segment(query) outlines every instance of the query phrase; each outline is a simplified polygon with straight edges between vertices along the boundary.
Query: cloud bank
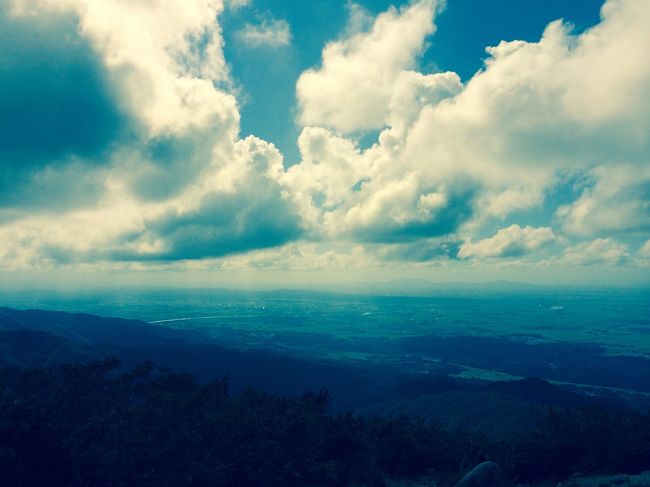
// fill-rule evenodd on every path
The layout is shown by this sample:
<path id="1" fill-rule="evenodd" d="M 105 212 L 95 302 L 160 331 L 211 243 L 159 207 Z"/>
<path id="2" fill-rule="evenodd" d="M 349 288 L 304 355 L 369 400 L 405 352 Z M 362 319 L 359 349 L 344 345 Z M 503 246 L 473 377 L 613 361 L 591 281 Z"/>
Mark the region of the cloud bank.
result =
<path id="1" fill-rule="evenodd" d="M 324 267 L 361 261 L 376 267 L 393 262 L 528 262 L 532 265 L 622 266 L 646 259 L 650 221 L 650 58 L 644 55 L 650 46 L 650 5 L 642 0 L 608 0 L 603 7 L 601 23 L 577 35 L 561 20 L 548 25 L 538 43 L 510 40 L 488 48 L 484 68 L 464 84 L 454 72 L 421 72 L 418 61 L 432 35 L 442 5 L 433 0 L 416 0 L 372 17 L 359 6 L 350 5 L 350 20 L 340 37 L 324 46 L 320 65 L 301 73 L 296 85 L 299 163 L 288 168 L 274 145 L 254 136 L 240 137 L 237 89 L 225 57 L 220 18 L 225 7 L 243 9 L 247 3 L 210 0 L 107 2 L 96 0 L 13 0 L 0 6 L 0 28 L 5 34 L 0 63 L 0 262 L 5 270 L 54 266 L 210 260 L 224 267 L 275 261 L 273 265 L 304 268 L 308 259 Z M 245 22 L 237 37 L 250 47 L 289 45 L 291 28 L 285 21 Z M 374 143 L 359 143 L 361 137 L 375 137 Z"/>

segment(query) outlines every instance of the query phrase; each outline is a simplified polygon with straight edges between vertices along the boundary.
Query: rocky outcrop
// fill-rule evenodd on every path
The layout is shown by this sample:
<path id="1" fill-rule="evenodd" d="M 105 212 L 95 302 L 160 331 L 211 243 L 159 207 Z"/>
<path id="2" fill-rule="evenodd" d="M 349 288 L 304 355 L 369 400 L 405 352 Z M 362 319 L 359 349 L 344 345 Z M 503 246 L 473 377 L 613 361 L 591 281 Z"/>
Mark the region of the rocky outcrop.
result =
<path id="1" fill-rule="evenodd" d="M 500 466 L 493 462 L 485 462 L 480 464 L 468 473 L 463 478 L 455 487 L 496 487 L 501 485 L 502 479 Z"/>

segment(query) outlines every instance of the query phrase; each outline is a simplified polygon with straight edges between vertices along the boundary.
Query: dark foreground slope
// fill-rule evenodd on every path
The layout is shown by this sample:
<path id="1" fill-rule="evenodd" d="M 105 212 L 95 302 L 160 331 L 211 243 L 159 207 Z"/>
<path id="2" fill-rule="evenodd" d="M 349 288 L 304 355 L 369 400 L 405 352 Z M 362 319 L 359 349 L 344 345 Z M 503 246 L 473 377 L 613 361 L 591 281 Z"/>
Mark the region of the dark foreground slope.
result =
<path id="1" fill-rule="evenodd" d="M 198 332 L 172 330 L 132 320 L 105 319 L 89 315 L 0 309 L 0 485 L 224 485 L 377 486 L 409 480 L 434 479 L 438 485 L 453 485 L 467 470 L 485 459 L 499 462 L 509 484 L 522 483 L 531 485 L 581 472 L 589 474 L 636 473 L 650 469 L 650 417 L 627 409 L 616 402 L 590 399 L 536 379 L 486 385 L 443 378 L 402 377 L 386 371 L 299 360 L 262 351 L 238 351 L 219 347 Z M 338 414 L 343 410 L 366 406 L 361 415 Z M 152 360 L 166 368 L 162 370 L 143 360 Z M 304 393 L 325 388 L 329 393 Z M 111 354 L 122 361 L 104 358 Z"/>
<path id="2" fill-rule="evenodd" d="M 446 431 L 433 425 L 402 418 L 373 418 L 330 414 L 327 392 L 309 393 L 293 398 L 267 394 L 252 390 L 230 395 L 226 381 L 199 382 L 188 374 L 177 374 L 145 363 L 125 373 L 114 359 L 83 365 L 69 365 L 44 369 L 1 369 L 0 374 L 0 485 L 98 486 L 113 485 L 166 486 L 382 486 L 395 481 L 435 479 L 438 485 L 452 485 L 472 466 L 489 459 L 501 465 L 507 485 L 530 484 L 566 477 L 577 471 L 592 474 L 618 472 L 634 474 L 650 468 L 650 416 L 593 408 L 569 410 L 549 409 L 534 428 L 500 441 L 461 431 Z"/>
<path id="3" fill-rule="evenodd" d="M 403 478 L 420 476 L 432 468 L 442 473 L 456 471 L 465 443 L 432 427 L 417 426 L 405 421 L 364 421 L 349 415 L 335 416 L 327 414 L 328 400 L 326 393 L 307 394 L 293 399 L 248 390 L 237 395 L 229 395 L 226 381 L 199 384 L 190 375 L 176 374 L 144 364 L 128 373 L 117 372 L 115 361 L 105 361 L 82 366 L 64 366 L 53 369 L 23 370 L 2 370 L 0 376 L 0 485 L 100 486 L 105 485 L 178 486 L 192 485 L 219 486 L 306 486 L 383 485 L 387 477 Z"/>
<path id="4" fill-rule="evenodd" d="M 405 387 L 403 382 L 398 389 L 404 392 L 403 396 L 379 402 L 369 407 L 359 410 L 360 414 L 367 416 L 396 417 L 405 416 L 417 420 L 436 423 L 450 430 L 464 429 L 479 432 L 494 438 L 506 438 L 524 431 L 530 431 L 547 415 L 549 407 L 566 410 L 596 408 L 615 413 L 631 413 L 632 409 L 623 402 L 609 398 L 585 396 L 568 391 L 541 379 L 526 379 L 491 383 L 486 385 L 468 384 L 442 379 L 405 383 L 410 387 Z M 413 395 L 414 390 L 427 391 L 421 394 Z"/>

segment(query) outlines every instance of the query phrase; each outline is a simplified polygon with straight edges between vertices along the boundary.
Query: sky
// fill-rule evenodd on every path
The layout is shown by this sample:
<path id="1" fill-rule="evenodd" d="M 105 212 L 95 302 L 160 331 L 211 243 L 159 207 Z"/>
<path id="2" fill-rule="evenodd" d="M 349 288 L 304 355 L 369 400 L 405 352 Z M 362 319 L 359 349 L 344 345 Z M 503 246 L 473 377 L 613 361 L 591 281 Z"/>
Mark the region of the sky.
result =
<path id="1" fill-rule="evenodd" d="M 0 286 L 178 285 L 187 286 L 269 285 L 300 286 L 411 278 L 445 282 L 508 280 L 550 284 L 648 285 L 650 260 L 650 6 L 646 0 L 446 0 L 308 0 L 8 0 L 0 3 Z"/>

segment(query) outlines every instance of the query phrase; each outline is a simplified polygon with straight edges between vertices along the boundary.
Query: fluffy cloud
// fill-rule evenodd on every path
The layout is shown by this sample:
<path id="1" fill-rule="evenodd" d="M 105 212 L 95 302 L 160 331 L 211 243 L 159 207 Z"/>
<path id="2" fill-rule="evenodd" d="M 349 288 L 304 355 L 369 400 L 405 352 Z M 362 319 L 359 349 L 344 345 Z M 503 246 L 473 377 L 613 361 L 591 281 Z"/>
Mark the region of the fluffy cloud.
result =
<path id="1" fill-rule="evenodd" d="M 523 228 L 518 225 L 514 224 L 506 228 L 499 230 L 494 236 L 475 242 L 466 242 L 460 248 L 458 255 L 461 258 L 476 258 L 489 257 L 510 258 L 523 256 L 539 249 L 557 240 L 557 238 L 552 229 L 545 227 L 535 228 L 528 226 Z"/>
<path id="2" fill-rule="evenodd" d="M 370 266 L 381 265 L 376 258 L 366 247 L 359 245 L 352 246 L 346 245 L 326 245 L 309 242 L 301 242 L 299 243 L 290 243 L 276 248 L 257 250 L 244 254 L 234 255 L 220 262 L 223 269 L 244 271 L 254 269 L 289 271 L 332 271 L 336 272 L 347 271 L 351 269 L 362 271 Z"/>
<path id="3" fill-rule="evenodd" d="M 599 167 L 592 172 L 596 181 L 594 185 L 584 190 L 580 197 L 569 205 L 558 208 L 558 215 L 563 223 L 563 229 L 571 234 L 583 235 L 606 234 L 610 232 L 650 232 L 650 164 L 639 167 L 628 164 L 622 164 L 611 167 Z"/>
<path id="4" fill-rule="evenodd" d="M 577 177 L 594 182 L 556 214 L 565 231 L 585 235 L 614 231 L 637 232 L 647 230 L 650 148 L 649 143 L 650 117 L 643 102 L 650 92 L 650 62 L 635 55 L 642 46 L 650 46 L 650 34 L 645 26 L 650 19 L 650 9 L 646 3 L 633 0 L 613 0 L 604 5 L 602 23 L 579 35 L 571 35 L 570 27 L 559 21 L 549 24 L 539 42 L 511 41 L 489 48 L 485 68 L 463 86 L 455 73 L 424 74 L 406 69 L 433 28 L 434 4 L 418 1 L 403 9 L 380 15 L 369 32 L 354 35 L 329 45 L 323 52 L 323 68 L 304 73 L 296 87 L 304 124 L 321 124 L 344 133 L 369 128 L 383 128 L 375 145 L 360 151 L 354 139 L 323 129 L 305 128 L 300 138 L 303 163 L 289 170 L 288 184 L 307 218 L 327 235 L 369 242 L 415 241 L 448 234 L 467 239 L 466 254 L 496 255 L 509 249 L 486 250 L 502 238 L 515 237 L 514 226 L 478 247 L 470 242 L 473 234 L 487 224 L 507 221 L 513 213 L 527 211 L 546 212 L 547 225 L 554 224 L 550 194 L 568 194 L 567 182 Z M 380 49 L 374 58 L 372 49 L 407 25 L 413 35 L 395 43 L 404 57 L 384 63 L 395 51 Z M 409 25 L 417 8 L 419 29 Z M 374 76 L 386 66 L 390 66 L 389 75 Z M 519 240 L 520 251 L 529 249 Z M 523 236 L 534 229 L 520 229 Z M 314 150 L 320 152 L 315 165 Z"/>
<path id="5" fill-rule="evenodd" d="M 6 266 L 77 262 L 200 259 L 282 244 L 301 235 L 300 221 L 278 181 L 283 173 L 282 157 L 273 146 L 253 137 L 238 141 L 239 117 L 235 97 L 227 91 L 230 76 L 223 55 L 220 29 L 216 19 L 223 5 L 218 1 L 123 3 L 76 0 L 17 0 L 1 19 L 17 31 L 16 49 L 27 49 L 34 58 L 34 83 L 25 89 L 25 81 L 32 81 L 30 70 L 0 71 L 2 84 L 16 89 L 6 95 L 30 96 L 38 109 L 1 136 L 8 137 L 7 150 L 38 151 L 39 160 L 19 181 L 15 171 L 3 170 L 0 174 L 0 183 L 18 189 L 0 196 L 0 215 L 7 224 L 0 226 L 3 243 L 0 253 Z M 62 40 L 62 62 L 48 59 L 51 42 L 33 53 L 22 39 L 29 36 L 25 25 L 39 34 Z M 61 80 L 61 100 L 48 100 L 58 74 Z M 55 77 L 38 83 L 38 74 L 51 65 Z M 16 168 L 16 162 L 3 153 L 2 163 Z M 23 110 L 29 105 L 20 97 L 15 97 Z M 1 126 L 12 124 L 3 117 Z M 55 218 L 48 211 L 60 211 Z M 79 95 L 79 87 L 89 90 Z"/>
<path id="6" fill-rule="evenodd" d="M 387 123 L 391 128 L 382 134 L 382 145 L 390 145 L 391 140 L 400 140 L 417 120 L 422 109 L 426 106 L 433 106 L 460 93 L 463 87 L 459 77 L 456 73 L 449 72 L 425 75 L 414 71 L 402 71 L 398 77 L 390 99 Z M 394 150 L 398 147 L 390 147 Z"/>
<path id="7" fill-rule="evenodd" d="M 508 41 L 489 48 L 485 67 L 464 85 L 455 73 L 420 73 L 416 62 L 433 30 L 438 3 L 433 0 L 416 0 L 371 19 L 366 11 L 350 3 L 350 25 L 340 38 L 324 47 L 321 67 L 304 72 L 297 82 L 301 162 L 288 168 L 275 146 L 255 137 L 239 140 L 239 112 L 226 61 L 218 18 L 225 5 L 221 0 L 110 2 L 95 0 L 14 0 L 0 7 L 0 23 L 6 42 L 0 56 L 0 261 L 4 267 L 104 261 L 124 262 L 223 259 L 221 265 L 274 267 L 273 259 L 291 261 L 294 268 L 309 268 L 309 261 L 346 267 L 357 258 L 377 266 L 383 261 L 422 262 L 460 258 L 472 260 L 545 255 L 563 246 L 558 257 L 543 261 L 555 265 L 618 265 L 631 262 L 629 242 L 645 239 L 650 225 L 650 114 L 645 103 L 650 95 L 650 57 L 637 55 L 650 47 L 650 7 L 643 0 L 609 0 L 602 9 L 602 23 L 576 36 L 562 21 L 549 24 L 539 42 Z M 288 25 L 263 23 L 240 31 L 240 41 L 256 44 L 277 32 L 281 44 L 289 39 Z M 380 131 L 374 145 L 362 147 L 356 136 L 374 129 Z M 495 227 L 501 229 L 488 239 L 476 237 Z M 515 225 L 530 216 L 535 226 Z"/>
<path id="8" fill-rule="evenodd" d="M 2 107 L 0 165 L 12 167 L 12 171 L 2 171 L 0 183 L 10 188 L 0 202 L 5 208 L 15 206 L 57 209 L 89 204 L 101 197 L 108 179 L 122 177 L 132 181 L 135 191 L 144 196 L 165 197 L 181 189 L 211 162 L 213 146 L 233 144 L 237 137 L 239 118 L 235 97 L 216 86 L 229 84 L 229 74 L 223 55 L 221 34 L 216 18 L 223 7 L 219 1 L 123 3 L 86 0 L 13 0 L 0 8 L 0 21 L 8 33 L 0 77 L 0 103 Z M 70 173 L 79 173 L 79 186 L 70 188 Z"/>
<path id="9" fill-rule="evenodd" d="M 476 75 L 453 101 L 425 108 L 409 134 L 404 152 L 405 159 L 419 165 L 433 178 L 449 177 L 455 174 L 466 174 L 479 181 L 486 191 L 479 205 L 487 215 L 503 217 L 516 210 L 541 203 L 544 191 L 553 184 L 558 171 L 588 171 L 625 162 L 642 165 L 647 163 L 648 143 L 638 130 L 639 126 L 649 127 L 649 117 L 639 113 L 638 101 L 617 107 L 616 117 L 590 116 L 578 109 L 577 92 L 581 93 L 580 105 L 598 106 L 610 102 L 588 88 L 594 75 L 604 84 L 603 78 L 620 76 L 600 68 L 596 61 L 599 50 L 590 39 L 603 39 L 598 43 L 607 43 L 611 50 L 615 45 L 623 58 L 638 49 L 633 37 L 613 35 L 610 23 L 620 23 L 619 14 L 608 9 L 603 23 L 581 36 L 571 37 L 563 24 L 555 23 L 550 25 L 539 43 L 505 42 L 489 50 L 491 56 L 484 71 Z M 647 66 L 621 66 L 634 78 L 647 78 Z M 638 18 L 634 23 L 628 23 L 628 28 L 635 31 L 644 31 Z M 634 99 L 639 100 L 644 96 L 641 90 Z M 586 93 L 592 93 L 593 97 L 585 101 Z"/>
<path id="10" fill-rule="evenodd" d="M 273 48 L 290 45 L 291 35 L 289 24 L 285 20 L 269 19 L 265 19 L 259 24 L 255 25 L 248 23 L 236 34 L 239 41 L 248 46 L 253 48 L 260 47 Z"/>
<path id="11" fill-rule="evenodd" d="M 45 265 L 49 264 L 106 261 L 170 261 L 215 257 L 283 244 L 298 237 L 302 232 L 300 221 L 278 182 L 283 170 L 281 155 L 273 146 L 254 137 L 249 137 L 236 143 L 228 154 L 214 160 L 212 166 L 201 175 L 200 180 L 172 198 L 147 203 L 137 198 L 121 180 L 113 181 L 98 207 L 68 212 L 63 220 L 37 214 L 0 229 L 0 255 L 15 264 Z"/>
<path id="12" fill-rule="evenodd" d="M 650 239 L 649 239 L 642 245 L 638 252 L 639 256 L 643 258 L 650 258 Z"/>
<path id="13" fill-rule="evenodd" d="M 414 66 L 416 58 L 422 51 L 425 38 L 434 31 L 433 17 L 437 4 L 436 0 L 420 0 L 400 10 L 393 8 L 378 16 L 369 32 L 361 32 L 339 41 L 328 43 L 323 52 L 321 69 L 303 72 L 297 84 L 297 95 L 300 112 L 300 122 L 304 125 L 322 126 L 345 132 L 383 128 L 388 113 L 387 109 L 401 72 Z"/>
<path id="14" fill-rule="evenodd" d="M 202 259 L 281 245 L 300 236 L 302 232 L 296 211 L 290 204 L 277 180 L 283 171 L 281 156 L 275 147 L 255 137 L 250 137 L 237 143 L 229 161 L 222 161 L 202 177 L 202 184 L 194 187 L 177 199 L 171 201 L 154 214 L 142 222 L 142 230 L 126 234 L 119 248 L 112 252 L 111 258 L 122 260 L 135 260 L 146 259 L 159 260 Z"/>
<path id="15" fill-rule="evenodd" d="M 94 0 L 14 0 L 16 13 L 30 14 L 34 8 L 37 15 L 48 9 L 57 12 L 73 12 L 79 16 L 79 28 L 82 35 L 90 41 L 100 53 L 106 66 L 119 81 L 122 88 L 121 94 L 134 114 L 141 120 L 151 135 L 179 133 L 192 128 L 208 128 L 235 132 L 238 116 L 234 97 L 216 88 L 215 83 L 229 83 L 229 74 L 222 48 L 223 43 L 217 17 L 223 8 L 221 0 L 190 1 L 178 0 L 155 0 L 133 4 L 128 2 L 102 2 Z"/>
<path id="16" fill-rule="evenodd" d="M 586 266 L 603 264 L 615 266 L 624 264 L 630 259 L 630 255 L 628 245 L 616 241 L 610 238 L 602 238 L 591 241 L 580 243 L 567 248 L 560 260 L 563 264 Z"/>

